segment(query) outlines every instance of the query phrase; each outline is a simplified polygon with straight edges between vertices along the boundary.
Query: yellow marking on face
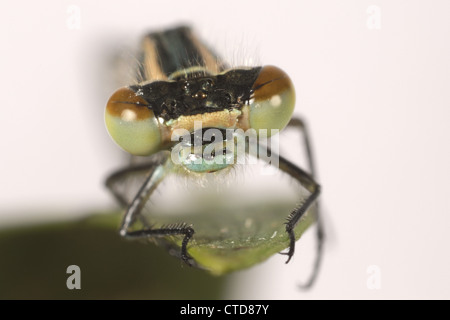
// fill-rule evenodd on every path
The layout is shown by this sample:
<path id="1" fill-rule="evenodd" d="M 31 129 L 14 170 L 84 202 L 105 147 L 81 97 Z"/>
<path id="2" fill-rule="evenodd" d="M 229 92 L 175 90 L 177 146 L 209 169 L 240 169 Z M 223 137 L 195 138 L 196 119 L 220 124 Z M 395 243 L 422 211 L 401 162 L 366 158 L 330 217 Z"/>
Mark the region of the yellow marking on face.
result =
<path id="1" fill-rule="evenodd" d="M 250 118 L 249 120 L 250 112 L 250 108 L 248 105 L 244 105 L 241 110 L 241 114 L 239 118 L 238 119 L 237 128 L 239 128 L 245 131 L 249 129 L 250 127 Z"/>
<path id="2" fill-rule="evenodd" d="M 232 128 L 236 128 L 241 111 L 234 109 L 232 110 L 223 110 L 215 112 L 198 114 L 186 116 L 181 116 L 178 118 L 167 123 L 166 124 L 168 132 L 167 131 L 164 135 L 165 138 L 169 132 L 169 140 L 171 133 L 175 130 L 180 129 L 184 129 L 190 132 L 194 132 L 194 125 L 197 121 L 201 122 L 202 128 L 218 128 L 223 129 Z"/>

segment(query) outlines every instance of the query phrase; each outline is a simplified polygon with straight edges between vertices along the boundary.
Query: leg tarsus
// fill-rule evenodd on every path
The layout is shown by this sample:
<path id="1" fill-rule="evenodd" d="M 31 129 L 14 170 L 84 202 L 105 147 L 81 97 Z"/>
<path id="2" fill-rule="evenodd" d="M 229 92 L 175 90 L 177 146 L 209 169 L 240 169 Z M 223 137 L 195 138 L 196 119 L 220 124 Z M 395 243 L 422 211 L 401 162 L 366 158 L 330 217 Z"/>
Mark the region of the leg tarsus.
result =
<path id="1" fill-rule="evenodd" d="M 189 242 L 193 236 L 195 232 L 192 226 L 187 226 L 184 224 L 179 224 L 177 225 L 172 225 L 164 227 L 157 229 L 145 229 L 133 231 L 129 231 L 124 228 L 120 229 L 120 235 L 128 239 L 142 239 L 146 238 L 170 236 L 179 235 L 184 235 L 181 246 L 181 253 L 180 257 L 188 266 L 193 266 L 194 262 L 193 258 L 187 253 L 187 246 Z"/>
<path id="2" fill-rule="evenodd" d="M 288 257 L 287 261 L 284 263 L 288 264 L 294 254 L 295 250 L 295 233 L 293 229 L 289 223 L 287 223 L 286 226 L 286 231 L 288 234 L 290 241 L 289 249 L 288 252 L 282 252 L 279 254 L 285 255 L 289 256 Z"/>
<path id="3" fill-rule="evenodd" d="M 321 264 L 323 252 L 324 235 L 324 231 L 323 226 L 321 221 L 321 217 L 319 208 L 319 204 L 317 202 L 316 217 L 316 222 L 317 226 L 316 237 L 317 241 L 316 252 L 316 256 L 312 273 L 306 283 L 298 286 L 303 289 L 307 289 L 311 287 L 314 283 L 318 275 L 318 272 Z M 309 168 L 311 177 L 314 179 L 316 178 L 316 173 L 313 156 L 312 147 L 310 139 L 309 131 L 305 122 L 302 118 L 294 118 L 290 121 L 289 126 L 296 127 L 302 132 L 303 136 L 303 140 L 306 151 Z"/>
<path id="4" fill-rule="evenodd" d="M 193 259 L 187 252 L 187 245 L 190 240 L 194 234 L 195 233 L 194 229 L 190 226 L 186 228 L 184 234 L 185 236 L 182 242 L 181 251 L 181 258 L 189 267 L 193 266 L 193 263 L 191 262 Z"/>

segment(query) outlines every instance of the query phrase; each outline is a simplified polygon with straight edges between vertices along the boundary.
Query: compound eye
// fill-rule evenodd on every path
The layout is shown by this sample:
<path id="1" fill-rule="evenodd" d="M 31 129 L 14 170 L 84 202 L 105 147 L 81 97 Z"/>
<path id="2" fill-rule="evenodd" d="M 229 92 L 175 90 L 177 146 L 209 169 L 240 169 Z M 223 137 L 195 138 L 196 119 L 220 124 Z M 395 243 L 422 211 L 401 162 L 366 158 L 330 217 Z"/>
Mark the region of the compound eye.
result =
<path id="1" fill-rule="evenodd" d="M 117 144 L 123 149 L 131 154 L 143 156 L 150 155 L 159 150 L 161 143 L 161 134 L 159 128 L 158 122 L 152 110 L 149 109 L 147 102 L 134 91 L 128 87 L 124 87 L 119 89 L 112 95 L 107 103 L 105 113 L 105 120 L 106 126 L 110 135 Z"/>
<path id="2" fill-rule="evenodd" d="M 291 118 L 295 104 L 295 91 L 292 82 L 286 73 L 280 69 L 274 66 L 263 66 L 252 88 L 253 95 L 250 104 L 250 113 L 249 115 L 250 127 L 256 130 L 259 135 L 259 130 L 263 129 L 267 129 L 267 136 L 270 136 L 272 129 L 282 130 L 287 125 Z"/>

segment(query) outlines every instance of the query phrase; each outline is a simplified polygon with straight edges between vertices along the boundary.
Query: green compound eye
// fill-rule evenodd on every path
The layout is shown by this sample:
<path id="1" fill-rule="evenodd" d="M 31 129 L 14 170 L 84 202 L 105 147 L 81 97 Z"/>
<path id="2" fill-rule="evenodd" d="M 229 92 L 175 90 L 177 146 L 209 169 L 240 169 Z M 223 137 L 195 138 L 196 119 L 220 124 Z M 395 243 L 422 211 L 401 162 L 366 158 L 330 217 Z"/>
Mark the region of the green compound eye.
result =
<path id="1" fill-rule="evenodd" d="M 252 88 L 253 94 L 253 98 L 250 104 L 249 120 L 250 126 L 258 132 L 262 129 L 267 129 L 267 136 L 271 136 L 271 129 L 276 129 L 281 130 L 287 125 L 291 118 L 295 104 L 295 91 L 292 82 L 286 73 L 280 69 L 274 66 L 264 66 L 261 70 Z"/>
<path id="2" fill-rule="evenodd" d="M 139 96 L 132 90 L 128 86 L 117 90 L 110 98 L 107 104 L 105 112 L 105 120 L 106 126 L 110 135 L 117 144 L 126 151 L 134 155 L 146 156 L 154 153 L 159 150 L 161 143 L 161 135 L 158 122 L 152 110 L 149 109 L 146 101 Z"/>

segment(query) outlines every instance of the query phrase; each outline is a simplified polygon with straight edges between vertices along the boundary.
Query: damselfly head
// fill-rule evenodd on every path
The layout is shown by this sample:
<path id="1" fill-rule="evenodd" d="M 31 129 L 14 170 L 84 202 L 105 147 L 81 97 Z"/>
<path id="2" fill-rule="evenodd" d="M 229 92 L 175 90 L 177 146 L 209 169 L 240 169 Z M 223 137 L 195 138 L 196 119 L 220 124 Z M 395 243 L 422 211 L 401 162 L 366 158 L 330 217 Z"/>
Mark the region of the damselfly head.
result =
<path id="1" fill-rule="evenodd" d="M 105 122 L 111 136 L 120 147 L 134 155 L 148 156 L 164 149 L 171 149 L 174 145 L 173 135 L 181 129 L 192 135 L 196 128 L 196 123 L 200 122 L 203 128 L 215 128 L 221 130 L 254 130 L 257 136 L 263 131 L 266 136 L 284 128 L 291 118 L 295 104 L 295 92 L 292 82 L 285 72 L 275 66 L 265 66 L 245 69 L 231 69 L 216 75 L 202 75 L 185 77 L 179 76 L 172 80 L 150 82 L 119 89 L 112 95 L 107 104 L 105 114 Z M 193 154 L 187 158 L 198 158 L 198 154 Z M 225 159 L 231 157 L 225 153 Z"/>

